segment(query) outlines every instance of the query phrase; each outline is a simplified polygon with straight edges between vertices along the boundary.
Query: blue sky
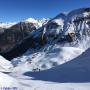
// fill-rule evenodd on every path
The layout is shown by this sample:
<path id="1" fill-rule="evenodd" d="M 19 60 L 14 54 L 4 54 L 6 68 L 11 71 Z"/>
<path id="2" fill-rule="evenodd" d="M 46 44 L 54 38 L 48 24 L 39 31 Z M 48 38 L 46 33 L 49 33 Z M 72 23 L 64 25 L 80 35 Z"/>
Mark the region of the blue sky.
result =
<path id="1" fill-rule="evenodd" d="M 62 12 L 66 12 L 70 11 L 74 9 L 85 7 L 90 7 L 90 0 L 0 0 L 0 21 L 4 22 L 17 21 L 31 17 L 34 18 L 39 19 L 44 17 L 49 18 L 47 17 L 51 18 Z"/>

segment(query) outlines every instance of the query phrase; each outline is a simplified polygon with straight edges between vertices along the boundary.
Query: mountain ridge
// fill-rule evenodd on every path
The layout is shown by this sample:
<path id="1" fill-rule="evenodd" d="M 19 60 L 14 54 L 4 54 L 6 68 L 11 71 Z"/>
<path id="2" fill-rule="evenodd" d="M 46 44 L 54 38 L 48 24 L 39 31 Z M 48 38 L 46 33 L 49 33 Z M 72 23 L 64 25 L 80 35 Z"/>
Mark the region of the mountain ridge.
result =
<path id="1" fill-rule="evenodd" d="M 38 48 L 36 47 L 42 48 L 40 47 L 47 45 L 47 44 L 51 44 L 55 43 L 54 44 L 58 43 L 62 44 L 63 43 L 70 43 L 68 44 L 72 43 L 72 46 L 79 46 L 79 43 L 84 40 L 82 39 L 89 38 L 89 31 L 90 33 L 89 27 L 90 19 L 89 17 L 86 19 L 80 19 L 80 17 L 85 18 L 87 17 L 87 13 L 90 17 L 90 8 L 81 8 L 83 9 L 78 9 L 74 10 L 67 14 L 67 16 L 63 14 L 60 14 L 56 16 L 56 17 L 50 20 L 44 25 L 41 27 L 37 29 L 36 28 L 36 27 L 32 25 L 34 24 L 31 24 L 31 22 L 27 24 L 23 22 L 21 22 L 15 25 L 10 28 L 5 30 L 6 32 L 7 35 L 8 31 L 9 31 L 12 33 L 7 36 L 7 40 L 5 40 L 5 43 L 8 39 L 9 41 L 12 46 L 12 47 L 13 48 L 9 49 L 10 45 L 8 45 L 6 46 L 6 51 L 2 52 L 1 51 L 1 55 L 4 55 L 8 57 L 8 53 L 12 52 L 12 51 L 16 54 L 16 50 L 19 48 L 21 48 L 20 46 L 24 47 L 23 46 L 23 45 L 27 46 L 27 44 L 30 46 L 25 48 L 27 49 L 23 50 L 20 49 L 23 54 L 26 50 L 27 50 L 33 46 L 33 48 Z M 28 42 L 29 39 L 32 42 Z M 74 20 L 79 20 L 78 22 Z M 32 21 L 34 20 L 32 19 L 30 20 Z M 7 50 L 8 47 L 9 50 Z M 18 37 L 17 35 L 18 32 Z M 16 56 L 17 56 L 19 55 L 15 55 Z M 31 19 L 27 19 L 29 20 Z M 12 35 L 13 33 L 13 37 Z M 9 36 L 11 37 L 8 37 Z M 12 39 L 9 39 L 10 38 Z M 13 58 L 13 55 L 12 56 Z"/>

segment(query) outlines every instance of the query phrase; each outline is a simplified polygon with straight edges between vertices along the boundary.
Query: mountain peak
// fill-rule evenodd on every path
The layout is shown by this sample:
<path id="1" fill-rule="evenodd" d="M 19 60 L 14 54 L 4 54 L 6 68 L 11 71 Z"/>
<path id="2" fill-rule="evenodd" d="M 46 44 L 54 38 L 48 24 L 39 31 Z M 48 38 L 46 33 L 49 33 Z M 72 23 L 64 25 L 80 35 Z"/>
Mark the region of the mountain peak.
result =
<path id="1" fill-rule="evenodd" d="M 26 21 L 24 22 L 31 23 L 38 23 L 38 21 L 33 18 L 29 18 L 23 21 Z"/>

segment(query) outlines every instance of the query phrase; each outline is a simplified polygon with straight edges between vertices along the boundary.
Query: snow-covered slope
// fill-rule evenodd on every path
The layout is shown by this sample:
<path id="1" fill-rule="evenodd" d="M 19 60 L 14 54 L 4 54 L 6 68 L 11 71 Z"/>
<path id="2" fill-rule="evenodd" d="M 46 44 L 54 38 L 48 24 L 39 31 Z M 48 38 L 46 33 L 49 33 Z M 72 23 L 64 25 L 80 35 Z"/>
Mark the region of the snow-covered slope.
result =
<path id="1" fill-rule="evenodd" d="M 32 72 L 28 72 L 23 74 L 28 76 L 29 76 L 29 75 L 33 77 L 35 79 L 43 80 L 45 81 L 60 82 L 76 82 L 80 83 L 85 82 L 90 82 L 90 60 L 89 62 L 90 57 L 89 52 L 90 54 L 90 49 L 87 50 L 87 51 L 83 53 L 78 57 L 74 59 L 73 60 L 58 66 L 51 69 L 39 72 L 34 73 Z"/>
<path id="2" fill-rule="evenodd" d="M 38 51 L 32 54 L 24 55 L 21 57 L 13 59 L 12 62 L 14 65 L 15 67 L 16 65 L 15 69 L 23 71 L 21 70 L 27 70 L 34 71 L 32 70 L 37 69 L 38 72 L 38 69 L 43 70 L 48 69 L 54 67 L 58 65 L 60 65 L 69 61 L 81 54 L 84 50 L 82 48 L 68 47 L 63 47 L 58 45 L 54 45 L 52 48 L 52 46 L 46 47 L 46 49 L 47 50 L 43 51 L 44 50 Z M 24 66 L 24 68 L 21 67 Z"/>
<path id="3" fill-rule="evenodd" d="M 74 59 L 72 59 L 72 61 L 65 62 L 65 63 L 60 65 L 56 67 L 50 68 L 52 69 L 36 72 L 37 71 L 32 72 L 30 71 L 30 67 L 31 65 L 29 67 L 27 66 L 28 67 L 28 68 L 27 70 L 25 65 L 19 65 L 19 67 L 20 67 L 22 68 L 18 68 L 18 71 L 15 67 L 14 69 L 15 71 L 11 73 L 10 72 L 10 76 L 11 76 L 17 79 L 20 84 L 20 87 L 24 88 L 22 89 L 25 90 L 43 90 L 41 89 L 46 90 L 61 90 L 59 89 L 68 90 L 89 90 L 90 88 L 90 65 L 89 61 L 90 57 L 89 52 L 90 54 L 90 49 L 87 50 L 87 51 L 83 53 L 78 57 Z M 67 54 L 73 51 L 75 52 L 75 47 L 74 50 L 69 48 L 70 51 L 66 52 L 66 47 L 64 53 L 65 56 L 63 57 L 67 56 L 67 58 L 68 58 Z M 26 64 L 28 65 L 29 64 L 31 63 L 28 63 Z M 65 53 L 67 53 L 66 55 Z"/>
<path id="4" fill-rule="evenodd" d="M 8 74 L 8 75 L 1 73 L 0 74 L 0 86 L 3 87 L 8 86 L 6 87 L 14 88 L 12 87 L 20 89 L 19 88 L 21 89 L 19 90 L 43 90 L 41 89 L 46 90 L 61 90 L 59 89 L 68 90 L 89 90 L 90 88 L 90 65 L 89 61 L 90 55 L 89 56 L 90 50 L 89 48 L 87 51 L 81 54 L 82 55 L 76 58 L 71 61 L 67 62 L 63 64 L 48 70 L 37 72 L 30 72 L 29 68 L 28 70 L 26 70 L 23 68 L 25 68 L 24 64 L 23 66 L 19 65 L 24 69 L 25 70 L 17 69 L 20 71 L 17 71 L 14 67 L 14 71 Z"/>
<path id="5" fill-rule="evenodd" d="M 6 60 L 4 57 L 0 56 L 0 72 L 10 72 L 12 70 L 13 66 L 10 61 Z"/>

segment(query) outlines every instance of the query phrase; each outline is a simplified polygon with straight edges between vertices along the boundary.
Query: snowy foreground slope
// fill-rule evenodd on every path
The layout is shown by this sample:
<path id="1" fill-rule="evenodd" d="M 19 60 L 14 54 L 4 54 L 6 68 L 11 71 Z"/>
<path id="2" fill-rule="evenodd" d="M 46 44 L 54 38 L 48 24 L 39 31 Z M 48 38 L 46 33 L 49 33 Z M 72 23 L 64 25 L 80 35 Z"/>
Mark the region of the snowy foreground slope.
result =
<path id="1" fill-rule="evenodd" d="M 90 57 L 89 52 L 90 54 L 90 49 L 89 49 L 85 52 L 84 52 L 78 57 L 70 61 L 53 68 L 46 70 L 38 72 L 31 72 L 30 70 L 16 71 L 15 67 L 14 69 L 13 67 L 13 71 L 9 73 L 3 74 L 4 73 L 0 73 L 0 87 L 5 87 L 5 86 L 13 88 L 14 87 L 18 88 L 18 90 L 90 90 L 90 62 L 89 64 Z M 23 66 L 21 66 L 21 68 L 26 68 Z M 7 74 L 9 75 L 6 75 Z"/>
<path id="2" fill-rule="evenodd" d="M 5 90 L 5 88 L 9 87 L 13 90 L 13 88 L 19 87 L 17 86 L 19 85 L 17 81 L 17 80 L 11 77 L 10 76 L 0 72 L 0 90 Z"/>
<path id="3" fill-rule="evenodd" d="M 73 58 L 76 56 L 80 54 L 81 54 L 81 55 L 74 59 L 72 59 L 70 62 L 70 59 L 69 60 L 68 62 L 63 61 L 64 64 L 62 64 L 62 60 L 60 65 L 47 70 L 40 71 L 34 72 L 30 71 L 30 69 L 27 62 L 26 61 L 26 65 L 24 64 L 20 65 L 18 69 L 14 68 L 14 72 L 12 73 L 10 73 L 10 75 L 17 79 L 21 85 L 21 87 L 25 90 L 90 90 L 90 65 L 89 61 L 90 57 L 89 52 L 90 54 L 90 49 L 89 49 L 85 52 L 83 52 L 84 50 L 76 48 L 70 47 L 68 47 L 69 51 L 67 53 L 67 47 L 62 47 L 64 48 L 63 51 L 61 51 L 64 55 L 65 59 L 67 58 Z M 57 56 L 56 59 L 58 59 Z M 27 69 L 28 67 L 29 69 L 29 70 Z M 65 56 L 66 54 L 66 57 Z M 22 68 L 23 67 L 25 68 Z"/>

